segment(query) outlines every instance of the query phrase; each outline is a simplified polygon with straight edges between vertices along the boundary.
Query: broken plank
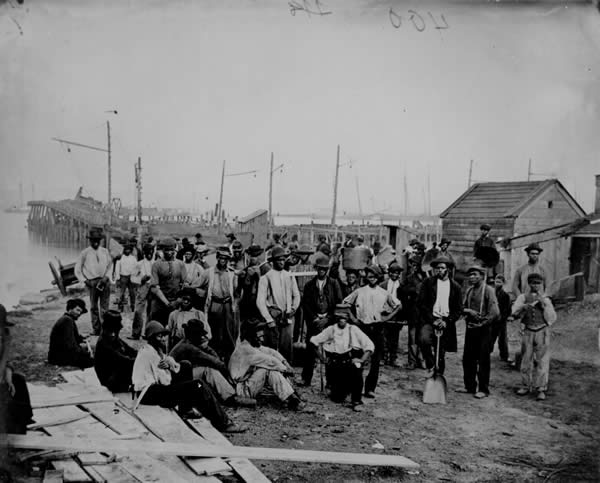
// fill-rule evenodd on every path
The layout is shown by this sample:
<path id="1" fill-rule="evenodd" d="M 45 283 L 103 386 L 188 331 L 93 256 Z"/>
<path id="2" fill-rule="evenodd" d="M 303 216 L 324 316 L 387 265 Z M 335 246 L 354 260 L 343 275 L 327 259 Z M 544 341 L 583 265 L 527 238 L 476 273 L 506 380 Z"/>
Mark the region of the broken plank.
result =
<path id="1" fill-rule="evenodd" d="M 173 442 L 191 443 L 192 444 L 200 442 L 205 444 L 205 440 L 191 429 L 185 423 L 174 411 L 157 406 L 148 406 L 140 405 L 136 411 L 135 415 L 147 428 L 164 441 Z M 230 466 L 220 458 L 184 458 L 184 460 L 197 475 L 212 475 L 232 470 Z"/>
<path id="2" fill-rule="evenodd" d="M 367 453 L 356 453 L 257 447 L 224 446 L 196 443 L 179 443 L 140 441 L 134 445 L 128 442 L 108 439 L 66 438 L 61 438 L 27 435 L 7 435 L 7 442 L 10 447 L 26 449 L 54 449 L 67 450 L 85 447 L 87 451 L 115 451 L 119 453 L 128 454 L 146 453 L 168 455 L 214 457 L 240 458 L 266 460 L 358 465 L 375 466 L 387 466 L 411 469 L 419 469 L 419 464 L 405 457 L 398 455 Z"/>
<path id="3" fill-rule="evenodd" d="M 102 394 L 90 394 L 88 395 L 84 395 L 59 399 L 42 401 L 32 402 L 32 408 L 36 409 L 40 408 L 57 407 L 61 406 L 78 405 L 96 402 L 107 402 L 114 401 L 114 397 L 112 395 Z"/>
<path id="4" fill-rule="evenodd" d="M 252 483 L 256 482 L 261 483 L 266 483 L 270 481 L 254 464 L 247 459 L 235 458 L 228 460 L 229 464 L 234 470 L 245 482 Z M 226 437 L 213 427 L 211 423 L 206 418 L 201 419 L 187 420 L 187 424 L 207 440 L 215 444 L 220 445 L 231 446 L 232 444 Z"/>

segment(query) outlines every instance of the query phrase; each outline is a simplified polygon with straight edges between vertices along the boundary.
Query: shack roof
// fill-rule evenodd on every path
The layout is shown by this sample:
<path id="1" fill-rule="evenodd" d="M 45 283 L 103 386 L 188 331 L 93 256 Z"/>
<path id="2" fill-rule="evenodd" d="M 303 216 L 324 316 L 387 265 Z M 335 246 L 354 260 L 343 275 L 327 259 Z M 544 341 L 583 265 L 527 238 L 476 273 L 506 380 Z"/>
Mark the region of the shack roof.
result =
<path id="1" fill-rule="evenodd" d="M 242 223 L 247 223 L 253 220 L 258 217 L 268 213 L 268 211 L 264 209 L 259 209 L 261 210 L 257 210 L 242 218 L 238 219 L 238 222 L 244 224 Z"/>
<path id="2" fill-rule="evenodd" d="M 440 214 L 440 218 L 479 218 L 494 219 L 506 217 L 511 218 L 516 218 L 542 193 L 554 186 L 564 195 L 567 201 L 580 216 L 584 216 L 585 212 L 577 202 L 557 179 L 548 179 L 537 181 L 493 182 L 476 183 L 472 186 L 444 211 Z"/>

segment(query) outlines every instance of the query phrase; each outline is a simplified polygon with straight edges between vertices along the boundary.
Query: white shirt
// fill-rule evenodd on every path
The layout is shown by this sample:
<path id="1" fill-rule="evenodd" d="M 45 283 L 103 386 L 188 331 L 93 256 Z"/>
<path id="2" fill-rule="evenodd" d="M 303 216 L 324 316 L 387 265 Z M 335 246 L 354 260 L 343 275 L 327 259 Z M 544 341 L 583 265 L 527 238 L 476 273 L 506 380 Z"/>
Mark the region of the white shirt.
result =
<path id="1" fill-rule="evenodd" d="M 115 277 L 118 279 L 121 275 L 126 276 L 130 276 L 135 275 L 138 261 L 133 255 L 123 255 L 120 260 L 117 261 L 116 266 L 115 273 Z"/>
<path id="2" fill-rule="evenodd" d="M 257 307 L 264 318 L 267 322 L 271 322 L 273 319 L 269 312 L 269 307 L 277 306 L 282 311 L 288 312 L 297 310 L 300 304 L 300 294 L 295 277 L 285 270 L 279 271 L 272 269 L 260 278 L 257 295 Z"/>
<path id="3" fill-rule="evenodd" d="M 87 280 L 109 276 L 109 272 L 112 265 L 112 259 L 107 249 L 103 247 L 99 247 L 95 250 L 90 246 L 82 251 L 75 265 L 75 274 L 79 281 L 84 282 Z"/>
<path id="4" fill-rule="evenodd" d="M 400 283 L 399 279 L 395 281 L 391 280 L 393 279 L 388 279 L 387 284 L 387 292 L 394 297 L 397 301 L 397 291 L 400 285 Z"/>
<path id="5" fill-rule="evenodd" d="M 351 325 L 347 325 L 342 329 L 336 324 L 328 327 L 315 336 L 311 337 L 310 342 L 315 345 L 319 345 L 323 344 L 323 348 L 328 352 L 332 352 L 342 354 L 347 352 L 352 349 L 361 349 L 365 351 L 374 351 L 374 344 L 358 327 Z"/>
<path id="6" fill-rule="evenodd" d="M 379 286 L 372 288 L 367 285 L 356 290 L 346 297 L 342 303 L 356 305 L 357 318 L 364 324 L 370 324 L 376 322 L 381 321 L 383 312 L 388 308 L 393 309 L 397 307 L 400 303 L 396 298 L 391 296 L 386 290 Z"/>
<path id="7" fill-rule="evenodd" d="M 325 286 L 326 279 L 321 280 L 317 279 L 316 284 L 317 282 L 317 286 L 320 292 L 324 291 L 323 290 L 324 284 Z"/>
<path id="8" fill-rule="evenodd" d="M 443 280 L 437 279 L 437 289 L 436 300 L 433 306 L 433 317 L 445 317 L 449 315 L 449 307 L 450 285 L 450 279 Z"/>
<path id="9" fill-rule="evenodd" d="M 138 352 L 134 364 L 132 374 L 132 381 L 135 391 L 142 391 L 145 387 L 153 384 L 170 385 L 172 377 L 170 369 L 162 369 L 157 366 L 164 357 L 158 353 L 156 349 L 149 344 L 145 344 Z M 177 373 L 180 368 L 177 368 Z"/>
<path id="10" fill-rule="evenodd" d="M 141 279 L 145 276 L 151 277 L 152 273 L 151 272 L 154 261 L 144 258 L 136 263 L 136 270 L 134 276 L 132 276 L 132 281 L 135 283 L 141 283 Z"/>

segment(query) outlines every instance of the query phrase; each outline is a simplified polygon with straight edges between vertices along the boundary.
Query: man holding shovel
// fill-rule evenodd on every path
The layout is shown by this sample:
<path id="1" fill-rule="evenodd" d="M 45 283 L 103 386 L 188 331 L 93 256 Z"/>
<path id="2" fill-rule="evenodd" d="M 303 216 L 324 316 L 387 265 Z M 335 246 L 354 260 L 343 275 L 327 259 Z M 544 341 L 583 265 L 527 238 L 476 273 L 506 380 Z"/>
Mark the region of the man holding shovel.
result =
<path id="1" fill-rule="evenodd" d="M 495 290 L 484 282 L 484 277 L 486 273 L 486 268 L 474 265 L 467 270 L 471 287 L 466 291 L 463 314 L 465 315 L 466 327 L 463 361 L 464 379 L 465 388 L 458 391 L 472 394 L 479 399 L 489 396 L 490 360 L 490 351 L 492 328 L 492 324 L 500 315 Z"/>

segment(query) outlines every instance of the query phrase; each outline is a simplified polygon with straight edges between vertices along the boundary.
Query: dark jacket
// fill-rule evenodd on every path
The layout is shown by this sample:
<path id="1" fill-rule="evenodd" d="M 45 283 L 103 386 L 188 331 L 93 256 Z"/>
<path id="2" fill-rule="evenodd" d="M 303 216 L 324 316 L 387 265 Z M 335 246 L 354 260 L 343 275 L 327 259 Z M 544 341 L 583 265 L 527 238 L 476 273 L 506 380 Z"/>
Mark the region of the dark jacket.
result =
<path id="1" fill-rule="evenodd" d="M 113 392 L 127 392 L 131 379 L 133 369 L 133 365 L 137 354 L 136 350 L 128 345 L 119 338 L 115 340 L 111 340 L 102 335 L 98 340 L 95 350 L 94 365 L 96 373 L 101 384 Z"/>
<path id="2" fill-rule="evenodd" d="M 451 279 L 450 281 L 449 310 L 449 315 L 444 319 L 447 325 L 442 336 L 442 341 L 447 352 L 456 352 L 457 348 L 456 321 L 460 318 L 463 308 L 461 289 L 459 285 Z M 432 326 L 434 321 L 433 312 L 433 307 L 435 303 L 437 295 L 437 276 L 426 278 L 421 285 L 417 302 L 420 324 L 424 325 L 428 324 Z"/>
<path id="3" fill-rule="evenodd" d="M 417 304 L 420 288 L 423 282 L 427 277 L 425 273 L 421 271 L 408 274 L 401 284 L 399 290 L 399 298 L 402 304 L 405 319 L 407 320 L 409 326 L 416 326 L 419 322 L 419 316 Z"/>
<path id="4" fill-rule="evenodd" d="M 302 300 L 302 305 L 304 318 L 307 324 L 311 324 L 314 320 L 320 311 L 318 306 L 319 290 L 317 284 L 317 277 L 314 277 L 305 284 Z M 341 288 L 337 280 L 331 277 L 326 277 L 325 283 L 323 289 L 323 293 L 326 300 L 327 308 L 327 312 L 332 322 L 336 304 L 342 303 L 342 293 Z"/>
<path id="5" fill-rule="evenodd" d="M 497 320 L 496 323 L 506 322 L 507 318 L 511 315 L 511 302 L 510 297 L 507 292 L 506 293 L 502 287 L 498 288 L 500 289 L 496 289 L 496 297 L 498 302 L 498 306 L 500 311 L 500 316 Z"/>
<path id="6" fill-rule="evenodd" d="M 490 247 L 495 248 L 495 243 L 493 239 L 489 236 L 487 236 L 484 238 L 480 237 L 475 241 L 473 249 L 473 256 L 477 257 L 477 253 L 478 251 L 481 247 Z"/>
<path id="7" fill-rule="evenodd" d="M 91 357 L 86 349 L 79 345 L 84 342 L 84 338 L 80 336 L 75 320 L 70 315 L 66 313 L 58 319 L 51 331 L 48 358 L 48 363 L 63 366 L 69 365 L 84 368 L 91 367 L 93 364 Z"/>
<path id="8" fill-rule="evenodd" d="M 224 370 L 225 366 L 215 351 L 211 347 L 202 348 L 192 343 L 188 339 L 183 339 L 173 347 L 169 355 L 179 362 L 186 360 L 192 364 L 192 367 L 210 367 L 219 370 Z"/>

